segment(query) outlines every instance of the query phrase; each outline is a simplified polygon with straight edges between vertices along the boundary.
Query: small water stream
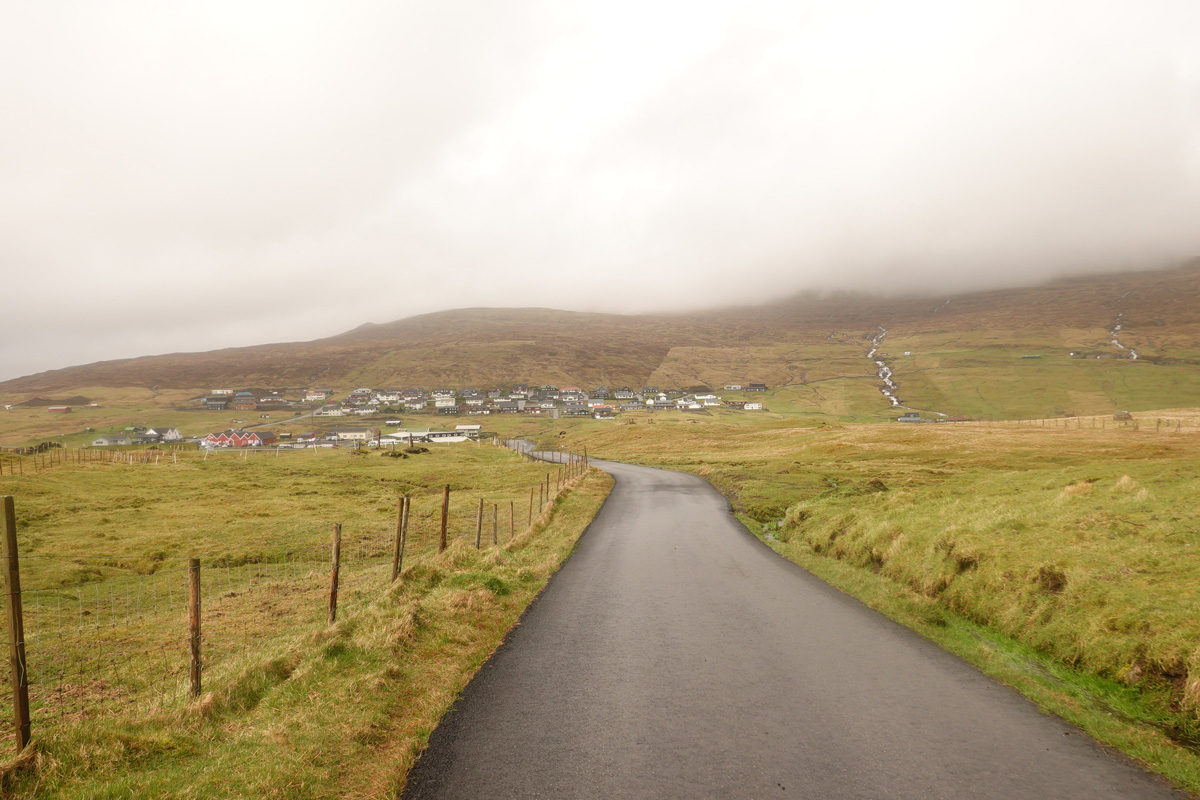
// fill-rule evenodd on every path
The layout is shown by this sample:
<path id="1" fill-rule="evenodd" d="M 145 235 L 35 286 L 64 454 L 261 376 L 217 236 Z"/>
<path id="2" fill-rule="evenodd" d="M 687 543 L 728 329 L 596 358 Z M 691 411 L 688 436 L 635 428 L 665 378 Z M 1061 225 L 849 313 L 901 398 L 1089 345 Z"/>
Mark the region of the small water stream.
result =
<path id="1" fill-rule="evenodd" d="M 879 332 L 871 340 L 871 348 L 868 353 L 867 357 L 873 360 L 877 370 L 877 374 L 884 384 L 880 391 L 890 402 L 893 408 L 904 408 L 896 394 L 898 387 L 893 378 L 893 371 L 882 358 L 876 358 L 880 345 L 887 335 L 888 331 L 880 325 Z"/>
<path id="2" fill-rule="evenodd" d="M 1135 349 L 1127 347 L 1119 341 L 1119 337 L 1120 333 L 1124 327 L 1124 322 L 1125 312 L 1118 312 L 1112 328 L 1109 330 L 1110 342 L 1119 349 L 1128 353 L 1131 360 L 1136 360 L 1139 356 Z"/>
<path id="3" fill-rule="evenodd" d="M 892 407 L 914 411 L 919 411 L 923 409 L 915 409 L 902 403 L 898 396 L 898 385 L 895 381 L 893 370 L 879 353 L 881 345 L 888 333 L 888 329 L 878 326 L 879 332 L 870 339 L 871 347 L 867 354 L 868 358 L 872 360 L 877 370 L 877 375 L 884 385 L 879 390 L 887 399 Z M 925 410 L 929 413 L 945 418 L 947 414 L 937 411 Z"/>

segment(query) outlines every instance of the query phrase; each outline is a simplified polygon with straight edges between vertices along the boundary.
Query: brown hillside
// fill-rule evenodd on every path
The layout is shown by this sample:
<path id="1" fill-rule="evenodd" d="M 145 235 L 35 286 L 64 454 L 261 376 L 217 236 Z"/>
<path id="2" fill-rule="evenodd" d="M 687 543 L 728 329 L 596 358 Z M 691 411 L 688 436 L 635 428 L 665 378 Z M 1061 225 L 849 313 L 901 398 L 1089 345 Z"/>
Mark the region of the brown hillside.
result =
<path id="1" fill-rule="evenodd" d="M 6 395 L 59 393 L 74 387 L 152 387 L 182 389 L 216 386 L 398 385 L 488 385 L 517 380 L 588 385 L 692 384 L 755 379 L 774 384 L 798 384 L 835 374 L 870 378 L 873 371 L 865 356 L 867 340 L 885 326 L 890 340 L 931 349 L 989 347 L 1094 350 L 1108 357 L 1118 355 L 1107 333 L 1119 318 L 1123 324 L 1122 340 L 1149 361 L 1200 362 L 1200 267 L 1189 268 L 1074 278 L 1036 287 L 936 297 L 851 294 L 802 294 L 765 306 L 728 308 L 690 314 L 629 316 L 536 309 L 466 309 L 422 315 L 384 324 L 369 324 L 328 339 L 109 361 L 45 372 L 0 383 Z"/>

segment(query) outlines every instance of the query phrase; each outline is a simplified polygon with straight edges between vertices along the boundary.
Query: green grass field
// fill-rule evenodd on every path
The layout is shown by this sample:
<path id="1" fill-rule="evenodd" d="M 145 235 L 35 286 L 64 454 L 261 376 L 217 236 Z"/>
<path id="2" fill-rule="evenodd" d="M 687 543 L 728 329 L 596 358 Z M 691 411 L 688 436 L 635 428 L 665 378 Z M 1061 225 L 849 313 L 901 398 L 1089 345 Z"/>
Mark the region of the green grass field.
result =
<path id="1" fill-rule="evenodd" d="M 16 497 L 35 743 L 18 758 L 0 766 L 0 784 L 11 797 L 376 796 L 397 791 L 412 760 L 446 708 L 566 556 L 606 495 L 611 481 L 595 471 L 559 491 L 559 470 L 487 445 L 460 444 L 397 460 L 374 451 L 298 451 L 274 456 L 192 452 L 157 463 L 65 463 L 38 473 L 0 478 L 0 493 Z M 204 657 L 203 696 L 187 698 L 186 558 L 201 558 Z M 330 542 L 334 522 L 343 524 L 338 623 L 327 624 Z M 413 497 L 404 573 L 390 584 L 398 497 Z M 451 485 L 450 549 L 437 553 L 442 486 Z M 475 549 L 479 500 L 486 504 L 480 551 Z M 539 508 L 546 475 L 552 475 L 547 505 Z M 5 713 L 4 740 L 12 742 L 11 721 Z"/>
<path id="2" fill-rule="evenodd" d="M 747 527 L 777 551 L 969 659 L 1038 701 L 1194 791 L 1200 790 L 1200 559 L 1200 516 L 1193 503 L 1200 490 L 1200 432 L 1195 411 L 1159 412 L 1186 425 L 1180 428 L 1157 427 L 1158 416 L 1144 415 L 1136 428 L 1106 419 L 1049 420 L 1051 424 L 799 425 L 765 419 L 758 428 L 735 424 L 719 416 L 699 420 L 660 414 L 653 425 L 581 425 L 556 438 L 588 447 L 593 457 L 625 460 L 693 472 L 708 479 L 726 495 Z"/>

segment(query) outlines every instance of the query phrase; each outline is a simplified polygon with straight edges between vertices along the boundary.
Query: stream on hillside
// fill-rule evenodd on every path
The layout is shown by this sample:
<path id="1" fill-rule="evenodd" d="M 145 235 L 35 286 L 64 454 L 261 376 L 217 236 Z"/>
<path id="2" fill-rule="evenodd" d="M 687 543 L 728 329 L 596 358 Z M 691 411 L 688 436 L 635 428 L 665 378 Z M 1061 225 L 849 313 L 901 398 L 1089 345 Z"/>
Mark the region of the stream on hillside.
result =
<path id="1" fill-rule="evenodd" d="M 877 369 L 877 375 L 883 382 L 880 392 L 887 398 L 893 408 L 898 408 L 915 411 L 923 410 L 913 408 L 902 403 L 897 394 L 899 388 L 894 379 L 894 374 L 892 369 L 880 352 L 880 346 L 888 334 L 888 330 L 878 325 L 879 332 L 870 339 L 871 347 L 867 354 L 868 358 L 872 360 Z M 925 410 L 930 413 L 943 418 L 949 415 L 938 411 Z M 948 304 L 950 300 L 947 300 L 940 308 Z"/>

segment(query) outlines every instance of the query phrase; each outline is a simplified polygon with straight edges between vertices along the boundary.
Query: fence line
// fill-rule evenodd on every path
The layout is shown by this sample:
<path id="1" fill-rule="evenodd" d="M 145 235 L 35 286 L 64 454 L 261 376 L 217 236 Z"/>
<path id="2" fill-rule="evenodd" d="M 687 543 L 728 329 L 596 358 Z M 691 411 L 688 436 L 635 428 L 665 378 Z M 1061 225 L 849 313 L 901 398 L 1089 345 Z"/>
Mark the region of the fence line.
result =
<path id="1" fill-rule="evenodd" d="M 331 590 L 335 591 L 340 615 L 363 606 L 395 577 L 401 546 L 406 564 L 435 556 L 453 538 L 483 548 L 487 538 L 480 535 L 490 505 L 492 533 L 490 546 L 500 546 L 500 507 L 509 502 L 509 541 L 519 530 L 532 531 L 536 520 L 531 508 L 528 524 L 517 526 L 516 507 L 524 499 L 523 489 L 450 492 L 445 488 L 399 499 L 397 521 L 387 525 L 343 525 L 336 578 L 331 567 L 334 542 L 327 527 L 295 531 L 291 537 L 326 539 L 306 546 L 246 559 L 215 557 L 165 559 L 153 573 L 56 587 L 17 587 L 6 575 L 3 613 L 7 618 L 19 606 L 23 628 L 14 636 L 11 624 L 1 645 L 6 652 L 18 645 L 26 650 L 18 669 L 0 669 L 0 696 L 13 697 L 18 683 L 28 686 L 28 725 L 35 731 L 104 714 L 148 713 L 186 701 L 197 686 L 212 691 L 230 678 L 240 661 L 281 640 L 280 631 L 298 632 L 325 624 L 332 618 Z M 586 472 L 586 457 L 563 452 L 538 486 L 545 490 L 538 514 Z M 12 735 L 22 744 L 19 707 L 10 715 L 0 713 L 0 739 Z M 76 563 L 112 564 L 108 557 L 46 556 L 32 558 L 67 558 Z M 504 445 L 534 460 L 528 447 Z M 192 667 L 192 644 L 200 646 L 198 662 Z M 15 549 L 7 564 L 17 565 Z M 194 613 L 197 634 L 188 619 Z"/>

